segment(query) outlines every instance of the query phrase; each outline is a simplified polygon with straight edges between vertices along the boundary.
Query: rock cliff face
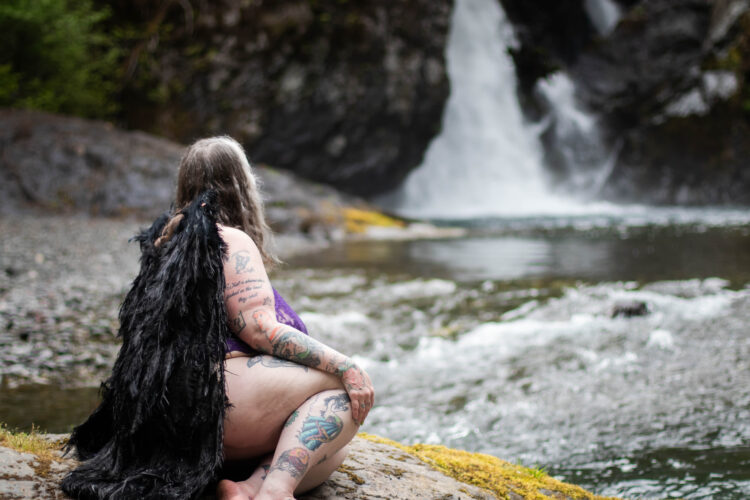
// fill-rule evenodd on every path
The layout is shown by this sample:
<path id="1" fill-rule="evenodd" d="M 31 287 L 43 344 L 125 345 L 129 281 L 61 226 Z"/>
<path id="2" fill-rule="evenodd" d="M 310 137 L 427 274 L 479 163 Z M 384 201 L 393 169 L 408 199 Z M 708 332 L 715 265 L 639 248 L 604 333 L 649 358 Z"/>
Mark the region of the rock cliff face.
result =
<path id="1" fill-rule="evenodd" d="M 438 133 L 449 87 L 443 59 L 453 0 L 388 1 L 308 0 L 264 1 L 208 0 L 95 0 L 111 10 L 110 28 L 125 48 L 120 118 L 125 125 L 185 144 L 200 136 L 227 133 L 243 142 L 255 162 L 271 164 L 360 195 L 374 195 L 396 187 L 421 160 L 429 141 Z M 539 119 L 545 103 L 535 100 L 535 83 L 558 69 L 565 69 L 577 83 L 580 100 L 601 117 L 609 147 L 618 154 L 616 164 L 600 195 L 612 199 L 665 203 L 750 203 L 750 89 L 750 0 L 617 0 L 623 14 L 616 28 L 600 35 L 590 13 L 592 4 L 615 0 L 499 0 L 515 27 L 520 45 L 510 49 L 518 69 L 521 95 L 530 113 Z M 28 155 L 49 163 L 47 180 L 38 166 L 11 171 L 11 186 L 0 186 L 0 193 L 13 193 L 31 203 L 78 185 L 99 187 L 110 179 L 107 169 L 100 168 L 103 140 L 92 137 L 83 154 L 72 132 L 78 125 L 71 121 L 70 141 L 57 143 L 54 156 L 42 149 Z M 132 147 L 156 159 L 167 154 L 156 139 L 133 135 L 130 143 L 113 147 L 123 158 Z M 0 130 L 0 145 L 23 143 L 27 127 L 16 120 L 12 131 Z M 85 205 L 104 214 L 118 212 L 118 201 L 90 196 Z M 138 172 L 120 172 L 131 181 L 150 178 L 158 160 L 137 166 Z M 15 151 L 0 162 L 29 165 L 32 160 L 20 158 Z M 91 178 L 76 176 L 83 162 L 90 166 Z M 144 191 L 139 207 L 148 209 Z M 71 203 L 59 196 L 56 207 Z"/>
<path id="2" fill-rule="evenodd" d="M 580 18 L 585 9 L 585 0 L 568 1 L 571 14 L 556 17 L 557 22 L 541 10 L 537 12 L 522 9 L 520 0 L 502 0 L 521 35 L 522 48 L 515 52 L 524 93 L 532 96 L 535 81 L 557 68 L 566 69 L 577 83 L 580 98 L 590 109 L 602 117 L 610 147 L 619 153 L 616 164 L 601 195 L 613 199 L 661 203 L 696 204 L 711 203 L 750 204 L 750 171 L 747 158 L 750 151 L 750 96 L 744 85 L 750 73 L 750 2 L 743 0 L 651 0 L 619 2 L 624 14 L 611 34 L 597 35 Z"/>
<path id="3" fill-rule="evenodd" d="M 582 56 L 574 70 L 587 102 L 607 117 L 612 133 L 611 142 L 621 149 L 619 160 L 607 189 L 610 196 L 666 203 L 689 204 L 718 203 L 750 203 L 750 169 L 748 163 L 750 148 L 750 117 L 744 83 L 750 69 L 750 10 L 747 2 L 688 0 L 672 1 L 660 0 L 640 3 L 629 11 L 613 34 Z"/>
<path id="4" fill-rule="evenodd" d="M 322 181 L 356 194 L 368 195 L 394 188 L 421 159 L 429 140 L 439 131 L 443 106 L 449 91 L 443 56 L 451 9 L 451 1 L 328 0 L 271 2 L 238 0 L 165 2 L 122 0 L 110 3 L 117 28 L 132 27 L 147 34 L 145 38 L 134 39 L 129 47 L 123 103 L 125 124 L 185 143 L 201 136 L 228 133 L 244 143 L 253 160 L 289 169 L 313 180 Z"/>
<path id="5" fill-rule="evenodd" d="M 583 0 L 543 0 L 532 2 L 520 0 L 499 0 L 509 19 L 514 25 L 519 46 L 510 50 L 516 66 L 521 91 L 529 94 L 537 80 L 560 68 L 574 63 L 582 51 L 590 42 L 595 33 L 591 22 L 586 13 Z"/>

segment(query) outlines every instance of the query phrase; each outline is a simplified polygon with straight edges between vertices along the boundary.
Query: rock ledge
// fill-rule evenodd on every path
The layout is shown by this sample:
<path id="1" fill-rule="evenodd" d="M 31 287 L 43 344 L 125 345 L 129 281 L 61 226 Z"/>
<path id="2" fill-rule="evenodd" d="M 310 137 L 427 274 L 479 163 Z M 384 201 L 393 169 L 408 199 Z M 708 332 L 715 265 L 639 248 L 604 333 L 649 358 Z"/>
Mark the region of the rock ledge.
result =
<path id="1" fill-rule="evenodd" d="M 537 470 L 515 465 L 487 455 L 450 449 L 442 446 L 422 445 L 407 446 L 379 437 L 362 433 L 351 442 L 349 455 L 344 463 L 323 485 L 300 497 L 300 500 L 354 499 L 409 499 L 422 498 L 445 499 L 541 498 L 570 499 L 602 499 L 580 488 L 558 481 Z M 39 451 L 39 436 L 18 434 L 22 440 L 31 441 L 35 448 L 31 451 L 16 451 L 17 445 L 10 441 L 13 435 L 4 430 L 0 437 L 0 498 L 9 499 L 34 498 L 40 500 L 65 498 L 58 485 L 63 476 L 77 464 L 75 460 L 63 457 L 57 450 L 67 435 L 44 435 L 49 442 L 48 449 Z M 210 492 L 204 499 L 214 498 Z"/>

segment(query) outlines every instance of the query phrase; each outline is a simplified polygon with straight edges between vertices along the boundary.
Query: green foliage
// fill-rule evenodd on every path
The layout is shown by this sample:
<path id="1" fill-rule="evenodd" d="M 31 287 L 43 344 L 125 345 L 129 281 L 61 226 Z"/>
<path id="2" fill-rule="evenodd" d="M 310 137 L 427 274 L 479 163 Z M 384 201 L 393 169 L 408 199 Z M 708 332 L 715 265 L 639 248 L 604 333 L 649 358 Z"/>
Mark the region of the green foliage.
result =
<path id="1" fill-rule="evenodd" d="M 542 479 L 548 475 L 545 467 L 541 467 L 537 465 L 538 466 L 530 467 L 526 468 L 528 473 L 533 477 L 538 479 Z"/>
<path id="2" fill-rule="evenodd" d="M 2 0 L 0 7 L 0 106 L 28 108 L 93 117 L 111 116 L 117 109 L 112 97 L 116 89 L 116 77 L 119 52 L 112 40 L 102 31 L 101 24 L 109 15 L 108 10 L 96 10 L 90 0 Z"/>

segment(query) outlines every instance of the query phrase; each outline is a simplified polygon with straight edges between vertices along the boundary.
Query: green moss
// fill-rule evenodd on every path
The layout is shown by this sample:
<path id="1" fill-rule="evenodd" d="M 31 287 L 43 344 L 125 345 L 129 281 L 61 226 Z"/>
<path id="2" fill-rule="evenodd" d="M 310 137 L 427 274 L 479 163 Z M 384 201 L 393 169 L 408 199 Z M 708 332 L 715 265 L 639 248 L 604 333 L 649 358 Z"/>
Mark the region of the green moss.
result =
<path id="1" fill-rule="evenodd" d="M 742 70 L 743 62 L 743 58 L 742 53 L 739 47 L 735 46 L 728 50 L 724 57 L 716 61 L 716 69 L 728 70 L 734 72 L 739 72 Z"/>
<path id="2" fill-rule="evenodd" d="M 37 476 L 46 477 L 50 470 L 50 466 L 53 461 L 62 461 L 56 452 L 65 444 L 62 442 L 53 442 L 46 439 L 42 436 L 33 428 L 30 433 L 20 432 L 13 432 L 7 429 L 6 424 L 0 424 L 0 445 L 23 453 L 30 453 L 36 457 L 36 463 L 32 465 Z"/>
<path id="3" fill-rule="evenodd" d="M 542 492 L 555 492 L 572 499 L 601 500 L 605 498 L 593 494 L 577 486 L 561 482 L 547 475 L 544 469 L 526 467 L 501 460 L 493 456 L 451 449 L 443 446 L 418 444 L 411 446 L 406 446 L 393 441 L 364 433 L 358 435 L 367 440 L 396 447 L 423 461 L 439 471 L 462 482 L 480 487 L 493 493 L 499 498 L 509 498 L 512 492 L 526 499 L 546 499 L 550 497 Z"/>

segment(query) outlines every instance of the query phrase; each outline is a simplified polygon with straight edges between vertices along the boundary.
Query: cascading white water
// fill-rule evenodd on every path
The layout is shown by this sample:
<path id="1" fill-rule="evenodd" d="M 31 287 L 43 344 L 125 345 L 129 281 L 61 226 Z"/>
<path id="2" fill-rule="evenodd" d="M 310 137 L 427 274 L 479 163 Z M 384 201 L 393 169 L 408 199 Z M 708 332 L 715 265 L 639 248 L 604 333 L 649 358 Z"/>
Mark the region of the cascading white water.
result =
<path id="1" fill-rule="evenodd" d="M 539 127 L 525 121 L 516 93 L 517 80 L 513 63 L 505 48 L 515 42 L 512 28 L 497 0 L 456 0 L 446 52 L 448 74 L 451 82 L 451 92 L 444 114 L 442 131 L 428 147 L 422 165 L 415 169 L 397 190 L 377 200 L 384 207 L 409 217 L 455 219 L 500 216 L 523 216 L 580 213 L 584 211 L 580 203 L 552 192 L 547 180 L 543 159 L 543 148 L 539 138 Z"/>
<path id="2" fill-rule="evenodd" d="M 621 16 L 621 8 L 612 0 L 585 0 L 585 9 L 592 23 L 601 36 L 605 36 L 611 32 L 618 22 Z"/>
<path id="3" fill-rule="evenodd" d="M 583 110 L 576 100 L 574 82 L 563 72 L 557 72 L 538 82 L 536 88 L 537 93 L 545 100 L 550 109 L 548 116 L 548 125 L 545 134 L 559 157 L 557 168 L 564 170 L 564 183 L 570 192 L 576 193 L 582 197 L 594 197 L 599 193 L 612 171 L 616 158 L 616 151 L 610 151 L 605 147 L 601 128 L 597 117 Z"/>

